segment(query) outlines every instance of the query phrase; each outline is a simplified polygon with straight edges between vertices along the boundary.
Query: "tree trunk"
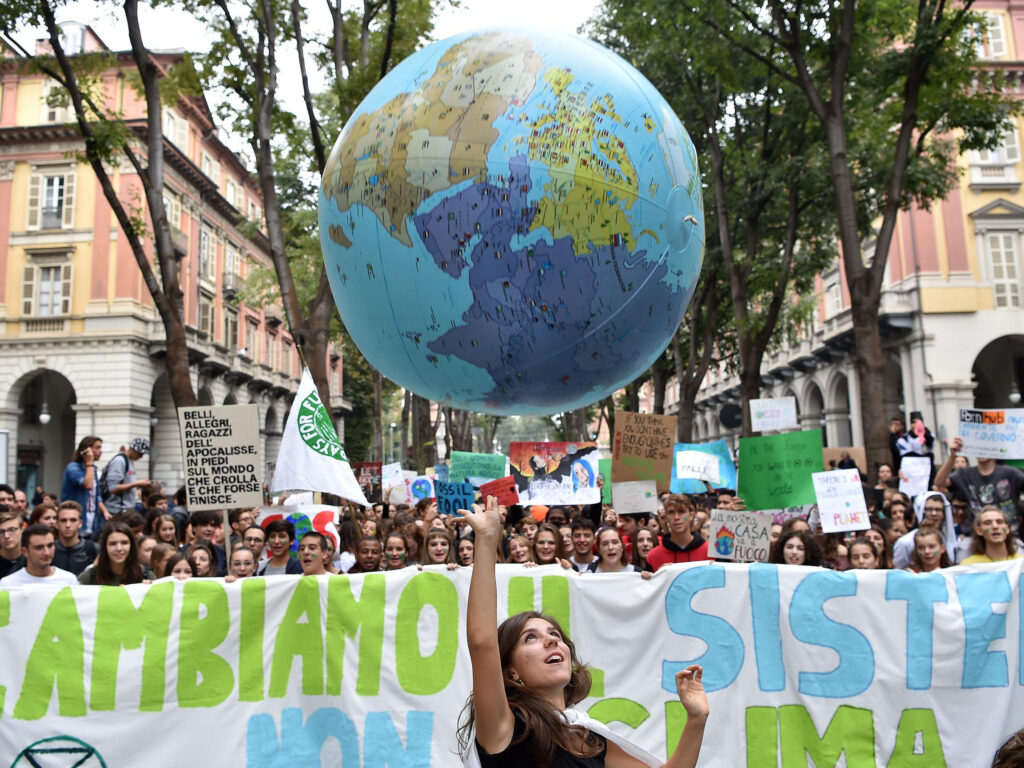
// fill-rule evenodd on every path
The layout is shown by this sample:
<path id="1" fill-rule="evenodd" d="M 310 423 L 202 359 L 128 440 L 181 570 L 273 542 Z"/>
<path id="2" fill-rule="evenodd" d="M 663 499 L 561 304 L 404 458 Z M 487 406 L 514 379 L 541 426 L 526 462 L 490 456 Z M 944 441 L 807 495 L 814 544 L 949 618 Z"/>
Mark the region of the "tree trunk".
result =
<path id="1" fill-rule="evenodd" d="M 423 470 L 432 468 L 436 463 L 436 436 L 432 431 L 432 423 L 430 419 L 430 400 L 414 394 L 411 403 L 413 443 L 413 469 L 418 472 Z"/>
<path id="2" fill-rule="evenodd" d="M 405 390 L 400 428 L 400 454 L 399 461 L 405 469 L 410 468 L 409 445 L 409 428 L 412 399 L 412 394 L 409 390 Z"/>
<path id="3" fill-rule="evenodd" d="M 760 364 L 762 357 L 762 353 L 757 353 L 754 360 L 740 371 L 740 383 L 742 418 L 742 436 L 747 437 L 754 435 L 749 402 L 760 397 Z"/>
<path id="4" fill-rule="evenodd" d="M 654 414 L 664 415 L 664 411 L 666 391 L 669 375 L 669 371 L 660 358 L 652 368 L 652 385 L 654 398 L 653 409 Z"/>
<path id="5" fill-rule="evenodd" d="M 692 398 L 684 400 L 681 393 L 677 418 L 677 442 L 686 443 L 693 443 L 693 432 L 695 404 Z"/>
<path id="6" fill-rule="evenodd" d="M 373 416 L 374 430 L 373 454 L 382 464 L 385 460 L 383 446 L 383 395 L 382 374 L 375 368 L 371 367 L 373 380 L 374 394 L 374 418 Z"/>
<path id="7" fill-rule="evenodd" d="M 869 470 L 881 463 L 892 463 L 889 445 L 888 414 L 880 412 L 885 396 L 884 361 L 877 318 L 877 298 L 874 302 L 864 301 L 861 306 L 856 306 L 851 310 L 855 343 L 854 347 L 859 389 L 859 399 L 862 416 L 862 424 Z"/>

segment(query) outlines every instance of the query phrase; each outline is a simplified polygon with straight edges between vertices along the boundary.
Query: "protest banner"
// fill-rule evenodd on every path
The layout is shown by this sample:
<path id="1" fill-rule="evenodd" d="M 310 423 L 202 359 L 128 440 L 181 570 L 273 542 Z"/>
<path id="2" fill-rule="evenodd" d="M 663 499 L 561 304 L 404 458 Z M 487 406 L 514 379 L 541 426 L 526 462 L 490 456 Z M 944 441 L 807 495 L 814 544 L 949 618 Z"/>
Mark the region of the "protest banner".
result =
<path id="1" fill-rule="evenodd" d="M 611 459 L 605 459 L 603 458 L 598 460 L 599 472 L 599 476 L 601 479 L 601 504 L 612 504 L 611 489 Z"/>
<path id="2" fill-rule="evenodd" d="M 189 510 L 222 510 L 231 507 L 257 507 L 264 502 L 261 477 L 259 414 L 257 405 L 243 405 L 178 407 L 178 416 L 183 458 L 185 466 L 187 501 Z"/>
<path id="3" fill-rule="evenodd" d="M 507 460 L 505 456 L 500 454 L 472 453 L 452 450 L 449 471 L 449 477 L 454 481 L 460 482 L 468 479 L 476 488 L 488 481 L 507 476 Z"/>
<path id="4" fill-rule="evenodd" d="M 468 482 L 460 482 L 452 483 L 439 480 L 434 480 L 434 490 L 439 514 L 453 516 L 459 514 L 458 510 L 469 510 L 475 500 L 475 493 L 472 484 Z"/>
<path id="5" fill-rule="evenodd" d="M 459 764 L 456 740 L 459 713 L 472 688 L 465 610 L 472 569 L 426 568 L 345 576 L 167 580 L 118 588 L 37 586 L 0 591 L 0 675 L 5 691 L 0 751 L 16 767 L 32 765 L 21 757 L 58 736 L 87 746 L 102 766 L 181 764 L 220 766 L 391 766 L 447 768 Z M 675 691 L 674 672 L 691 663 L 702 663 L 710 704 L 700 768 L 799 766 L 963 766 L 988 765 L 995 748 L 1020 726 L 1022 649 L 1021 584 L 1024 560 L 940 570 L 925 577 L 901 571 L 854 570 L 841 573 L 808 567 L 711 563 L 667 566 L 650 582 L 628 573 L 576 578 L 557 567 L 497 567 L 498 619 L 531 608 L 555 615 L 576 644 L 577 654 L 595 669 L 589 695 L 576 706 L 663 760 L 678 741 L 685 717 Z M 216 737 L 182 738 L 199 732 Z"/>
<path id="6" fill-rule="evenodd" d="M 773 523 L 771 515 L 729 510 L 713 509 L 710 516 L 709 556 L 739 562 L 767 562 L 771 546 L 770 529 Z"/>
<path id="7" fill-rule="evenodd" d="M 617 411 L 615 415 L 615 431 L 613 441 L 611 476 L 613 482 L 656 480 L 659 493 L 670 491 L 677 419 L 673 416 Z"/>
<path id="8" fill-rule="evenodd" d="M 718 464 L 718 479 L 710 483 L 713 489 L 726 489 L 737 490 L 737 472 L 728 443 L 723 439 L 700 444 L 680 443 L 675 444 L 674 449 L 676 457 L 681 453 L 697 452 L 704 453 L 716 457 Z M 704 482 L 700 479 L 676 477 L 674 468 L 674 474 L 671 485 L 671 493 L 705 493 L 707 489 Z M 678 468 L 678 457 L 673 467 Z"/>
<path id="9" fill-rule="evenodd" d="M 498 503 L 505 506 L 510 506 L 521 503 L 515 479 L 512 475 L 490 481 L 479 487 L 481 499 L 485 504 L 489 495 L 495 497 Z"/>
<path id="10" fill-rule="evenodd" d="M 870 525 L 863 489 L 858 470 L 854 469 L 825 471 L 813 473 L 813 483 L 822 530 L 825 533 L 870 529 Z"/>
<path id="11" fill-rule="evenodd" d="M 959 435 L 963 443 L 961 453 L 966 456 L 978 458 L 1013 459 L 1024 459 L 1024 409 L 960 409 L 959 414 Z"/>
<path id="12" fill-rule="evenodd" d="M 906 456 L 901 461 L 899 471 L 900 476 L 899 491 L 913 498 L 928 491 L 932 467 L 931 458 L 919 456 Z"/>
<path id="13" fill-rule="evenodd" d="M 659 504 L 657 486 L 655 480 L 612 482 L 612 503 L 618 515 L 629 514 L 657 513 Z"/>
<path id="14" fill-rule="evenodd" d="M 295 529 L 295 538 L 291 546 L 292 558 L 297 557 L 299 541 L 303 535 L 311 531 L 318 532 L 333 539 L 336 549 L 340 542 L 337 526 L 339 507 L 324 505 L 305 504 L 293 506 L 261 506 L 257 524 L 264 528 L 275 520 L 282 519 L 292 523 Z"/>
<path id="15" fill-rule="evenodd" d="M 600 502 L 601 492 L 597 485 L 598 469 L 597 443 L 589 442 L 572 443 L 564 442 L 511 442 L 509 448 L 509 458 L 511 474 L 515 479 L 521 504 L 534 505 L 591 504 Z"/>
<path id="16" fill-rule="evenodd" d="M 868 465 L 866 451 L 863 446 L 849 446 L 845 447 L 823 447 L 822 451 L 823 455 L 823 466 L 825 469 L 834 468 L 850 468 L 848 467 L 838 467 L 839 463 L 843 460 L 843 455 L 848 454 L 850 460 L 854 462 L 859 470 L 867 477 L 868 475 Z M 834 467 L 829 463 L 835 461 Z"/>
<path id="17" fill-rule="evenodd" d="M 820 429 L 796 432 L 740 439 L 739 454 L 738 493 L 745 501 L 748 509 L 755 511 L 815 503 L 812 473 L 822 471 L 822 441 Z"/>
<path id="18" fill-rule="evenodd" d="M 750 400 L 750 411 L 753 431 L 776 431 L 798 428 L 795 396 L 756 399 Z"/>
<path id="19" fill-rule="evenodd" d="M 368 501 L 372 503 L 379 503 L 382 498 L 382 466 L 381 462 L 356 462 L 351 465 L 357 480 Z"/>

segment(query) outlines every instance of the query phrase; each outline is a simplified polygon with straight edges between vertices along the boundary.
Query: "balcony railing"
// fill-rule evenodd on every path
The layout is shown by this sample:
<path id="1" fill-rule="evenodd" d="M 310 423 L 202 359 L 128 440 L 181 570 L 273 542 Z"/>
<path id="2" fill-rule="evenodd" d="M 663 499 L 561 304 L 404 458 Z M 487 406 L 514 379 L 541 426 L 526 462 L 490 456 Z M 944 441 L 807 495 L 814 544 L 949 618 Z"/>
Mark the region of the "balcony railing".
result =
<path id="1" fill-rule="evenodd" d="M 222 277 L 222 293 L 225 298 L 229 299 L 233 299 L 241 289 L 244 284 L 244 281 L 240 274 L 229 270 L 224 270 Z"/>

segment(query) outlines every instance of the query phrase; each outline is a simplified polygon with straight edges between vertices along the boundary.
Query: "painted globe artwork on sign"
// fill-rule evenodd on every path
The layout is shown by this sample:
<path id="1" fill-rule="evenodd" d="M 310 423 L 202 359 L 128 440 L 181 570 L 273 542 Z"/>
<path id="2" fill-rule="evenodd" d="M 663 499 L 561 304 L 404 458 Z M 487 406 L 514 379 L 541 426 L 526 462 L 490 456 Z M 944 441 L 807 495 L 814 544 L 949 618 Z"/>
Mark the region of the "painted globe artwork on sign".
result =
<path id="1" fill-rule="evenodd" d="M 330 155 L 320 188 L 319 227 L 326 268 L 344 324 L 366 359 L 390 379 L 417 394 L 458 407 L 497 414 L 545 414 L 587 406 L 634 379 L 665 349 L 686 308 L 701 270 L 705 221 L 695 152 L 687 133 L 665 100 L 639 72 L 615 54 L 590 41 L 563 33 L 522 29 L 496 29 L 463 34 L 428 46 L 402 62 L 373 89 L 347 122 Z"/>

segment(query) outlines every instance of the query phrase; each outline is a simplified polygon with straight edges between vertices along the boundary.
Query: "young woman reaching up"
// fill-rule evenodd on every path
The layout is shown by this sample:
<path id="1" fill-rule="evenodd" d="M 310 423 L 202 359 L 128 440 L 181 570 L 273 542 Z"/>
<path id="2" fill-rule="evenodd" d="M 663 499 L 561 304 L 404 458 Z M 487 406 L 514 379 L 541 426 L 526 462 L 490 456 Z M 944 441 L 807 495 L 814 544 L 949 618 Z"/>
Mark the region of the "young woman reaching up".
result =
<path id="1" fill-rule="evenodd" d="M 466 766 L 564 766 L 584 768 L 653 768 L 663 763 L 572 707 L 589 695 L 590 673 L 576 658 L 575 647 L 554 619 L 532 612 L 514 615 L 497 627 L 496 548 L 502 532 L 496 499 L 488 497 L 485 509 L 462 513 L 474 531 L 478 545 L 470 587 L 467 615 L 467 637 L 473 669 L 473 690 L 458 737 Z M 702 668 L 694 664 L 676 675 L 677 692 L 688 717 L 680 741 L 664 768 L 693 768 L 697 763 L 708 713 L 708 702 L 701 682 Z"/>

